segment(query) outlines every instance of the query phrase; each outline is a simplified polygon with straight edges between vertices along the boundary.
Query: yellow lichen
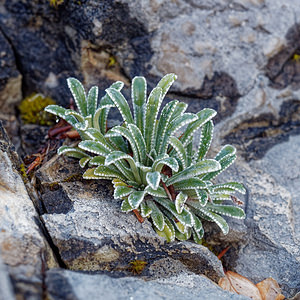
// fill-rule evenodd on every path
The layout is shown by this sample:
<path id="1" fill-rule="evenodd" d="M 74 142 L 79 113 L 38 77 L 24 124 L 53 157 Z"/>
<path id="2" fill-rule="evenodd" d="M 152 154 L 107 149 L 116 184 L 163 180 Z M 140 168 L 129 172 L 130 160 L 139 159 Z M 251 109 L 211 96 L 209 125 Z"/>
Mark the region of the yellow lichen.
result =
<path id="1" fill-rule="evenodd" d="M 145 267 L 146 267 L 147 263 L 146 261 L 138 260 L 134 260 L 129 263 L 130 266 L 129 267 L 130 272 L 132 272 L 134 274 L 139 274 L 137 275 L 141 274 Z"/>
<path id="2" fill-rule="evenodd" d="M 26 172 L 26 168 L 24 164 L 25 163 L 21 163 L 19 167 L 19 172 L 22 177 L 24 182 L 26 183 L 28 180 L 28 178 Z"/>
<path id="3" fill-rule="evenodd" d="M 295 53 L 292 58 L 292 60 L 297 61 L 295 62 L 299 62 L 300 60 L 300 55 Z"/>
<path id="4" fill-rule="evenodd" d="M 64 0 L 49 0 L 50 5 L 54 7 L 56 7 L 62 4 L 63 4 Z"/>
<path id="5" fill-rule="evenodd" d="M 46 97 L 39 93 L 34 93 L 36 94 L 32 94 L 24 99 L 19 106 L 22 121 L 26 124 L 52 125 L 54 123 L 55 119 L 52 115 L 44 111 L 45 107 L 51 104 L 55 104 L 55 101 L 48 97 Z"/>

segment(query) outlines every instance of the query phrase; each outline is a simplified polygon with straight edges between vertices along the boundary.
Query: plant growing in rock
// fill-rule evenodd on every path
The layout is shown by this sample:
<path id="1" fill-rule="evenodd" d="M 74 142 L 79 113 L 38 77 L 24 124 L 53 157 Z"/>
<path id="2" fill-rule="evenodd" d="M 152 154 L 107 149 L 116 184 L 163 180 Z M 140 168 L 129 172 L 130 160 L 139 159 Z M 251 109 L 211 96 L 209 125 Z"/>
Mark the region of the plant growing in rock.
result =
<path id="1" fill-rule="evenodd" d="M 52 105 L 48 106 L 46 110 L 66 120 L 78 131 L 82 139 L 77 148 L 62 146 L 57 152 L 80 159 L 80 166 L 85 167 L 88 163 L 88 168 L 82 176 L 86 179 L 111 179 L 114 186 L 114 199 L 122 199 L 121 211 L 126 212 L 134 211 L 139 218 L 150 218 L 157 233 L 168 241 L 189 239 L 192 235 L 195 242 L 200 243 L 204 233 L 201 220 L 207 220 L 216 223 L 225 235 L 229 232 L 229 227 L 222 215 L 238 218 L 245 218 L 244 210 L 227 202 L 236 202 L 235 192 L 246 193 L 242 183 L 230 182 L 219 184 L 214 183 L 214 178 L 232 164 L 236 158 L 236 149 L 230 145 L 225 145 L 213 159 L 205 158 L 212 140 L 214 127 L 212 119 L 217 113 L 212 109 L 204 109 L 195 114 L 186 112 L 187 104 L 174 99 L 160 110 L 163 99 L 176 78 L 174 74 L 165 75 L 147 97 L 147 86 L 144 77 L 135 77 L 132 82 L 131 96 L 133 109 L 132 113 L 128 103 L 120 91 L 124 84 L 117 82 L 106 90 L 106 94 L 97 105 L 98 87 L 92 87 L 87 96 L 81 83 L 73 78 L 68 78 L 68 84 L 77 105 L 79 112 Z M 115 126 L 107 131 L 106 125 L 108 110 L 115 106 L 121 114 L 124 121 L 121 125 Z M 201 130 L 200 142 L 196 145 L 193 136 Z M 179 131 L 185 126 L 184 132 Z"/>

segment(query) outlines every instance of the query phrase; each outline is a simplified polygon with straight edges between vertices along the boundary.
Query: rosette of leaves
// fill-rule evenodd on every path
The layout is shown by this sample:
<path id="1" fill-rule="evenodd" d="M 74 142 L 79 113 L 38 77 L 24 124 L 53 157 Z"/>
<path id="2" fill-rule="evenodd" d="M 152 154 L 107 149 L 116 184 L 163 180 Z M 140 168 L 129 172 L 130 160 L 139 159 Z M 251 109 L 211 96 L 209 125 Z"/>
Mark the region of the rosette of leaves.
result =
<path id="1" fill-rule="evenodd" d="M 216 115 L 216 111 L 206 108 L 195 114 L 186 112 L 187 104 L 176 100 L 169 102 L 161 109 L 162 102 L 170 87 L 176 78 L 174 74 L 165 75 L 147 97 L 147 85 L 144 77 L 135 77 L 132 82 L 131 95 L 133 111 L 120 91 L 120 85 L 112 86 L 106 90 L 105 100 L 101 100 L 97 109 L 95 105 L 96 100 L 89 101 L 89 96 L 85 95 L 83 87 L 76 81 L 76 85 L 70 84 L 69 78 L 69 86 L 79 109 L 79 113 L 63 110 L 62 117 L 68 121 L 66 116 L 71 116 L 74 126 L 80 133 L 82 140 L 78 146 L 77 153 L 83 167 L 87 162 L 89 167 L 82 176 L 86 179 L 111 179 L 114 186 L 114 199 L 122 199 L 121 211 L 126 212 L 134 211 L 143 217 L 151 220 L 157 233 L 168 241 L 190 239 L 192 235 L 195 242 L 200 243 L 204 233 L 202 221 L 207 220 L 216 223 L 225 235 L 229 232 L 229 227 L 223 216 L 227 216 L 235 218 L 245 218 L 244 210 L 228 202 L 236 202 L 235 192 L 245 193 L 245 187 L 239 182 L 230 182 L 219 184 L 214 183 L 215 177 L 231 165 L 236 158 L 236 149 L 230 145 L 225 145 L 213 159 L 206 158 L 212 139 L 214 128 L 212 118 Z M 106 132 L 106 127 L 100 125 L 105 121 L 106 112 L 98 117 L 97 112 L 102 109 L 107 109 L 113 106 L 117 107 L 124 121 L 120 126 L 115 126 Z M 70 149 L 64 146 L 59 149 L 59 153 L 74 154 Z M 194 136 L 200 132 L 200 141 L 196 146 Z M 51 106 L 47 111 L 57 113 L 59 108 Z M 84 154 L 88 156 L 79 157 Z M 181 129 L 185 128 L 182 134 Z"/>

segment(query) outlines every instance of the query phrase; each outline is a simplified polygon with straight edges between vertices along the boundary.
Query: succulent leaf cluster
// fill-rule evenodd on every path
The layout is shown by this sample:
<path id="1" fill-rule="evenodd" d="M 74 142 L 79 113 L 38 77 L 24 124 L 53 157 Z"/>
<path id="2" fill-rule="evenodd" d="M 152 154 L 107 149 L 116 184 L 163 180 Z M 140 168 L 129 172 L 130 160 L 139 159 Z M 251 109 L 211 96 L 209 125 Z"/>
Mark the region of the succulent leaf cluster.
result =
<path id="1" fill-rule="evenodd" d="M 229 202 L 235 202 L 235 192 L 245 193 L 245 187 L 239 182 L 229 182 L 222 184 L 214 184 L 214 178 L 232 164 L 236 158 L 236 149 L 230 145 L 225 145 L 213 159 L 206 158 L 212 140 L 214 127 L 212 119 L 217 113 L 212 109 L 206 108 L 195 114 L 186 112 L 187 104 L 176 100 L 171 101 L 161 108 L 163 99 L 176 78 L 175 74 L 169 74 L 163 77 L 147 98 L 147 85 L 144 77 L 135 77 L 132 82 L 131 97 L 133 112 L 121 91 L 123 82 L 116 82 L 107 89 L 105 96 L 98 101 L 98 87 L 92 87 L 87 95 L 81 83 L 76 78 L 68 78 L 68 84 L 77 105 L 78 112 L 55 105 L 47 106 L 46 111 L 64 119 L 78 131 L 82 140 L 77 147 L 61 146 L 57 152 L 79 159 L 80 167 L 88 167 L 82 177 L 86 179 L 111 179 L 114 186 L 114 199 L 122 199 L 121 210 L 125 212 L 136 211 L 143 217 L 151 220 L 157 233 L 168 241 L 190 239 L 192 235 L 195 242 L 200 243 L 204 233 L 202 221 L 207 220 L 216 223 L 225 235 L 229 232 L 229 227 L 223 216 L 243 219 L 245 215 L 243 209 Z M 108 130 L 106 124 L 109 111 L 113 107 L 117 107 L 123 119 L 123 123 Z M 193 136 L 201 131 L 200 142 L 196 144 Z"/>

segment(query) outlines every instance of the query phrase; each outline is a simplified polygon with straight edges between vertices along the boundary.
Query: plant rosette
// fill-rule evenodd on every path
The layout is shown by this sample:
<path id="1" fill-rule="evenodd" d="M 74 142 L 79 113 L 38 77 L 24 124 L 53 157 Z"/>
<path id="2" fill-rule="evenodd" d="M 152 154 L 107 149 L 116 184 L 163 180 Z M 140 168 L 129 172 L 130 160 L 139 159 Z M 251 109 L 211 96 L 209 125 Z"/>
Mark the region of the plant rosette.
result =
<path id="1" fill-rule="evenodd" d="M 131 92 L 132 112 L 127 101 L 121 92 L 124 83 L 117 81 L 108 88 L 104 97 L 98 102 L 98 87 L 92 87 L 87 95 L 81 83 L 76 78 L 69 78 L 67 82 L 79 111 L 68 109 L 55 105 L 48 105 L 47 111 L 65 120 L 77 130 L 82 140 L 77 147 L 61 146 L 57 153 L 77 158 L 82 168 L 88 166 L 83 175 L 83 179 L 111 179 L 114 187 L 114 198 L 122 200 L 121 208 L 123 212 L 135 212 L 139 219 L 150 218 L 157 233 L 168 241 L 193 239 L 197 243 L 201 243 L 204 233 L 202 222 L 204 220 L 215 222 L 224 234 L 228 233 L 229 227 L 223 216 L 241 219 L 246 218 L 243 209 L 235 205 L 237 192 L 244 194 L 246 189 L 240 182 L 214 183 L 215 177 L 229 167 L 236 160 L 236 149 L 230 145 L 225 145 L 214 158 L 206 158 L 212 140 L 214 127 L 212 119 L 216 114 L 215 110 L 206 108 L 195 114 L 186 112 L 187 104 L 174 99 L 161 108 L 163 99 L 176 78 L 176 74 L 166 74 L 147 97 L 147 85 L 144 77 L 135 77 L 132 82 Z M 117 107 L 123 119 L 123 123 L 108 130 L 106 125 L 109 111 L 113 107 Z M 200 133 L 200 141 L 196 144 L 194 135 Z M 179 135 L 184 126 L 184 132 Z"/>

